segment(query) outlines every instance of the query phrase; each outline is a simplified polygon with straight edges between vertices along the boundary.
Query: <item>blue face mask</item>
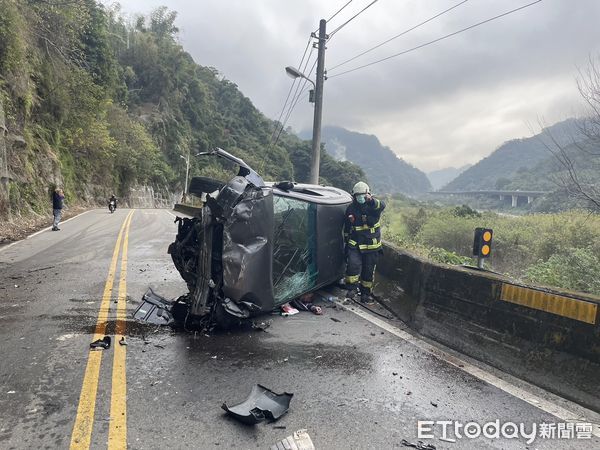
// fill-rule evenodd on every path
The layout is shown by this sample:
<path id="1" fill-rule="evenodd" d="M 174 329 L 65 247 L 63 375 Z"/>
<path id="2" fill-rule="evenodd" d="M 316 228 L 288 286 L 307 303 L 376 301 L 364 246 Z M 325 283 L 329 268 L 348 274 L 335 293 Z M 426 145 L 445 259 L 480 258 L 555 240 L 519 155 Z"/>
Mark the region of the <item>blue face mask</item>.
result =
<path id="1" fill-rule="evenodd" d="M 356 201 L 360 204 L 364 204 L 366 201 L 366 196 L 363 194 L 359 194 L 361 195 L 356 195 Z"/>

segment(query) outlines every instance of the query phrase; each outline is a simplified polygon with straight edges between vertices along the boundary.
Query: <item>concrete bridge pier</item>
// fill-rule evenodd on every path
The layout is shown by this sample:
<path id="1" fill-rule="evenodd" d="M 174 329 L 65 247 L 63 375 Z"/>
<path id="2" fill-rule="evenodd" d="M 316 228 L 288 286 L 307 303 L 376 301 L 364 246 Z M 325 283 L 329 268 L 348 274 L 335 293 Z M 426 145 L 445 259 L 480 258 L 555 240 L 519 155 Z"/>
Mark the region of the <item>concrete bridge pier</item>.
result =
<path id="1" fill-rule="evenodd" d="M 533 202 L 534 198 L 533 196 L 528 196 L 527 199 L 527 204 L 529 204 Z"/>
<path id="2" fill-rule="evenodd" d="M 512 208 L 517 207 L 518 203 L 518 196 L 516 195 L 512 195 L 512 201 L 511 206 L 514 207 Z"/>

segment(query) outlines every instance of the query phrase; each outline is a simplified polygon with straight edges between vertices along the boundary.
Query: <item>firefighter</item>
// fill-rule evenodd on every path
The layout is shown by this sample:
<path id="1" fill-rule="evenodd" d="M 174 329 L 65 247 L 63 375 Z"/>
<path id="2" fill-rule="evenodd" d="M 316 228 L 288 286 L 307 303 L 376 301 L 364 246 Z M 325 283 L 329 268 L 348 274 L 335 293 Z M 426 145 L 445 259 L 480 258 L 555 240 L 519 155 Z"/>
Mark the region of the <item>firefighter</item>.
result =
<path id="1" fill-rule="evenodd" d="M 360 284 L 361 303 L 373 304 L 372 291 L 376 263 L 382 248 L 380 226 L 380 216 L 385 207 L 384 202 L 372 196 L 368 185 L 362 181 L 355 184 L 352 190 L 353 201 L 346 211 L 344 227 L 344 236 L 346 244 L 346 251 L 347 265 L 345 283 L 348 290 L 348 297 L 353 299 L 358 292 Z"/>

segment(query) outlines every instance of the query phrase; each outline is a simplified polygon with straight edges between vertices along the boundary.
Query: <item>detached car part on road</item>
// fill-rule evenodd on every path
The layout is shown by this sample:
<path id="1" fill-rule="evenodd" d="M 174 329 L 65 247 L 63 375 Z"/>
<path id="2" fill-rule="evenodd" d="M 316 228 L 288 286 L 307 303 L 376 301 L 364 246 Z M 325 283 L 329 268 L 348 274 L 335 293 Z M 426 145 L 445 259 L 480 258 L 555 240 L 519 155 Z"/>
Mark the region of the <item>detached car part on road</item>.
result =
<path id="1" fill-rule="evenodd" d="M 210 178 L 196 177 L 191 180 L 189 193 L 206 199 L 193 218 L 177 218 L 178 232 L 176 239 L 168 248 L 174 263 L 188 286 L 189 292 L 172 303 L 149 290 L 144 296 L 143 303 L 134 314 L 135 319 L 164 324 L 205 318 L 227 328 L 237 320 L 268 312 L 301 295 L 339 280 L 344 274 L 344 259 L 342 230 L 345 210 L 352 200 L 350 194 L 337 188 L 287 182 L 267 183 L 243 161 L 221 149 L 206 154 L 218 156 L 233 162 L 239 166 L 238 175 L 225 183 Z"/>

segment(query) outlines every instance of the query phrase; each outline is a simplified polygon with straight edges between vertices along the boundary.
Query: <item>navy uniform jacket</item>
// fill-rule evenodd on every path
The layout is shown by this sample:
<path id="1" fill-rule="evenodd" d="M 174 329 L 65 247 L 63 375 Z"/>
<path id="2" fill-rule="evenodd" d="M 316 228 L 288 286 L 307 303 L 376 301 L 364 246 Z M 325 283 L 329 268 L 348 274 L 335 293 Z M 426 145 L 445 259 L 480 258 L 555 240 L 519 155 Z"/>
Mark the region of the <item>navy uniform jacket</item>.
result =
<path id="1" fill-rule="evenodd" d="M 380 216 L 385 207 L 385 202 L 373 197 L 361 205 L 355 200 L 347 207 L 345 216 L 344 229 L 344 235 L 348 248 L 358 248 L 362 253 L 369 252 L 380 251 L 381 245 Z"/>

